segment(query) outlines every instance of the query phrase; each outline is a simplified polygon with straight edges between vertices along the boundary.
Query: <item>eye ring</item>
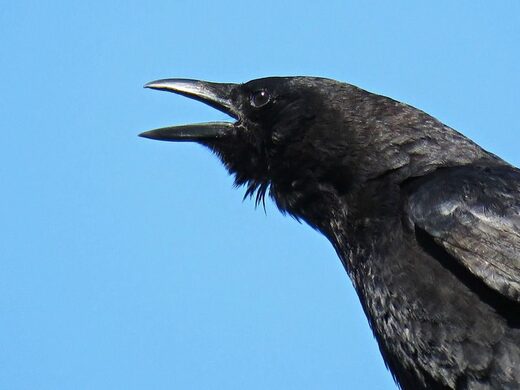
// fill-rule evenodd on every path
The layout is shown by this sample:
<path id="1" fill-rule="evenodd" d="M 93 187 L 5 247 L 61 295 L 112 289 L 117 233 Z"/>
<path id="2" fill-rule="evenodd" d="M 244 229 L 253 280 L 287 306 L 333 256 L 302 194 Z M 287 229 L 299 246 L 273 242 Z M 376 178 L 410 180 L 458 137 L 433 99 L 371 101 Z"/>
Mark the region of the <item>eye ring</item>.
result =
<path id="1" fill-rule="evenodd" d="M 261 89 L 252 93 L 250 97 L 250 103 L 252 107 L 259 108 L 263 107 L 266 105 L 271 101 L 271 97 L 269 93 L 265 89 Z"/>

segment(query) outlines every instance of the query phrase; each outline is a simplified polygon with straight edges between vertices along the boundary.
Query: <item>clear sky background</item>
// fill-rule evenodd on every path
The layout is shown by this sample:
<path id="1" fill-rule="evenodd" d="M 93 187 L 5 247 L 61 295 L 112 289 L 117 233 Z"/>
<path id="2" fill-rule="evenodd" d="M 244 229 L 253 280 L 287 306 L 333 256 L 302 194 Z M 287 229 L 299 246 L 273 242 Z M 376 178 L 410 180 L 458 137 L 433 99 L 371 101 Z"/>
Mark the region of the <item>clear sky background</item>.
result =
<path id="1" fill-rule="evenodd" d="M 282 216 L 269 201 L 265 212 L 249 200 L 242 202 L 243 190 L 237 190 L 216 158 L 198 145 L 155 142 L 137 137 L 141 131 L 172 124 L 227 119 L 225 115 L 189 99 L 141 88 L 145 82 L 159 78 L 178 77 L 237 82 L 270 75 L 318 75 L 346 81 L 419 107 L 511 162 L 519 166 L 520 40 L 520 1 L 438 1 L 430 4 L 416 1 L 329 1 L 324 3 L 300 1 L 152 1 L 41 2 L 43 1 L 3 1 L 0 10 L 0 148 L 0 389 L 396 389 L 385 368 L 354 291 L 330 244 L 314 230 Z"/>

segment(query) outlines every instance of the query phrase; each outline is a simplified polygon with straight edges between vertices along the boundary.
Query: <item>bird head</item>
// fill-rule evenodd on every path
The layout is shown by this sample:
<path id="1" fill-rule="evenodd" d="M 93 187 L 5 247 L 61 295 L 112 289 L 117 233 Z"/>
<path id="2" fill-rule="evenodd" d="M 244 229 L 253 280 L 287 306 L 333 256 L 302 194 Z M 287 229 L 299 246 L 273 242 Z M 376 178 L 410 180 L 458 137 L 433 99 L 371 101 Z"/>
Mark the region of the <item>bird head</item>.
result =
<path id="1" fill-rule="evenodd" d="M 182 79 L 165 79 L 147 83 L 145 87 L 179 94 L 202 102 L 225 113 L 234 118 L 234 122 L 211 122 L 167 127 L 145 132 L 139 136 L 162 141 L 192 141 L 206 146 L 218 155 L 230 173 L 234 175 L 236 184 L 246 186 L 246 196 L 256 196 L 256 203 L 261 202 L 270 186 L 275 187 L 280 191 L 289 191 L 303 182 L 330 168 L 326 162 L 334 159 L 323 157 L 340 149 L 342 137 L 338 135 L 338 127 L 325 132 L 323 127 L 331 122 L 325 118 L 334 118 L 334 91 L 345 84 L 328 79 L 309 77 L 271 77 L 251 81 L 243 84 L 221 83 Z"/>

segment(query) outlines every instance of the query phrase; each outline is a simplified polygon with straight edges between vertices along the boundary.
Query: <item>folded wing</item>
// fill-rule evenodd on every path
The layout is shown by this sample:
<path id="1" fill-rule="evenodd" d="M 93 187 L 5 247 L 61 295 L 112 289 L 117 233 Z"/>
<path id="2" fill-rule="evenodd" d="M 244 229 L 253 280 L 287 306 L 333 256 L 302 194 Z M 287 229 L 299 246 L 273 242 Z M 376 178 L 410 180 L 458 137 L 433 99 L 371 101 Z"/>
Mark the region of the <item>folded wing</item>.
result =
<path id="1" fill-rule="evenodd" d="M 520 303 L 520 171 L 513 167 L 505 165 L 494 167 L 462 167 L 441 169 L 415 185 L 406 202 L 406 209 L 409 222 L 429 235 L 437 244 L 441 246 L 470 272 L 492 289 L 513 301 Z"/>

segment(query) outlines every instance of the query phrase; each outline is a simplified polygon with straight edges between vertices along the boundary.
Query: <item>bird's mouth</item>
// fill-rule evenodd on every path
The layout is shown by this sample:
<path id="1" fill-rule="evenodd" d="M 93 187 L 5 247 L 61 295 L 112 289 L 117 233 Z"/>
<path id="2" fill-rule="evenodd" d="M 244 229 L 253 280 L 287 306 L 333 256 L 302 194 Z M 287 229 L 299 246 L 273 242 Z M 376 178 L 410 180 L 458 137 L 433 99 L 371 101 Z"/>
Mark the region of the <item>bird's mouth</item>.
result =
<path id="1" fill-rule="evenodd" d="M 185 79 L 163 79 L 150 82 L 144 85 L 145 88 L 153 89 L 171 92 L 191 98 L 202 102 L 218 110 L 227 114 L 236 119 L 239 119 L 239 112 L 233 103 L 232 98 L 232 93 L 238 84 L 226 83 L 216 83 L 204 81 Z M 165 127 L 144 132 L 138 136 L 153 139 L 167 141 L 202 141 L 216 139 L 229 135 L 235 131 L 235 123 L 227 122 L 209 122 L 183 125 Z"/>

